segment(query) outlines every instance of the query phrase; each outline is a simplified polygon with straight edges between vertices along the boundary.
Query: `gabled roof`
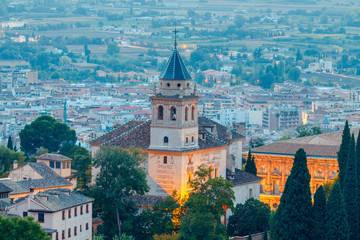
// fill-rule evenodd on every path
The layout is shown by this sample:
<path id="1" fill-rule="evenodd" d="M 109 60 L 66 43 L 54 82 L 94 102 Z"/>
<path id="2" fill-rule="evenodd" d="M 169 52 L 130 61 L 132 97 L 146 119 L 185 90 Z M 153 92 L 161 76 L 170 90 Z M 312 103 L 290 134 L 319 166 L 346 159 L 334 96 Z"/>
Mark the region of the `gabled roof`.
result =
<path id="1" fill-rule="evenodd" d="M 60 176 L 57 174 L 48 167 L 45 163 L 41 162 L 29 162 L 28 165 L 36 171 L 41 177 L 46 178 L 56 178 Z"/>
<path id="2" fill-rule="evenodd" d="M 224 141 L 228 140 L 233 141 L 231 140 L 236 140 L 244 138 L 245 137 L 241 134 L 233 130 L 231 132 L 232 137 L 231 139 L 227 139 L 226 133 L 228 128 L 212 120 L 205 117 L 198 117 L 199 131 L 208 132 L 206 129 L 207 128 L 213 127 L 217 132 L 214 133 L 216 137 Z"/>
<path id="3" fill-rule="evenodd" d="M 2 184 L 0 181 L 0 193 L 6 193 L 14 191 L 13 190 L 5 185 L 6 184 Z"/>
<path id="4" fill-rule="evenodd" d="M 57 161 L 71 161 L 72 159 L 60 154 L 56 154 L 46 153 L 36 157 L 36 159 L 46 160 Z"/>
<path id="5" fill-rule="evenodd" d="M 232 179 L 228 178 L 228 180 L 232 182 L 235 186 L 253 182 L 259 182 L 263 179 L 262 178 L 250 173 L 243 171 L 239 169 L 235 169 L 234 178 Z M 227 175 L 231 174 L 229 169 L 226 169 Z"/>
<path id="6" fill-rule="evenodd" d="M 177 50 L 178 49 L 174 49 L 172 56 L 169 59 L 166 66 L 165 70 L 161 73 L 159 77 L 160 79 L 173 80 L 186 80 L 191 79 L 191 77 L 186 68 L 182 60 L 180 55 Z"/>
<path id="7" fill-rule="evenodd" d="M 72 183 L 71 183 L 64 178 L 59 176 L 56 176 L 58 177 L 39 179 L 31 179 L 17 182 L 28 188 L 33 187 L 37 189 L 40 188 L 60 187 L 65 186 L 72 186 Z"/>
<path id="8" fill-rule="evenodd" d="M 19 183 L 10 180 L 10 179 L 8 180 L 1 180 L 0 182 L 12 190 L 11 194 L 27 193 L 30 192 L 29 188 L 24 186 Z"/>

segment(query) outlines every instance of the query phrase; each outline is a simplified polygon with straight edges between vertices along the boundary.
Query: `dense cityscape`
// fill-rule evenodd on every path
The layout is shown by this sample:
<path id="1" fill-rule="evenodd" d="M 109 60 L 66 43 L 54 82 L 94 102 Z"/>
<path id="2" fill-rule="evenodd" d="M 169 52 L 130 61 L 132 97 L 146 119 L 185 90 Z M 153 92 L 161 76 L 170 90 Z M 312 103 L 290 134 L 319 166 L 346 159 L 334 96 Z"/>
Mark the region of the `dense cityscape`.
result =
<path id="1" fill-rule="evenodd" d="M 360 63 L 359 32 L 360 24 L 359 3 L 346 0 L 328 2 L 309 0 L 303 2 L 272 0 L 239 1 L 231 0 L 168 1 L 56 0 L 0 0 L 0 239 L 131 239 L 180 240 L 215 239 L 357 239 L 360 234 L 360 207 L 358 203 L 360 183 Z"/>

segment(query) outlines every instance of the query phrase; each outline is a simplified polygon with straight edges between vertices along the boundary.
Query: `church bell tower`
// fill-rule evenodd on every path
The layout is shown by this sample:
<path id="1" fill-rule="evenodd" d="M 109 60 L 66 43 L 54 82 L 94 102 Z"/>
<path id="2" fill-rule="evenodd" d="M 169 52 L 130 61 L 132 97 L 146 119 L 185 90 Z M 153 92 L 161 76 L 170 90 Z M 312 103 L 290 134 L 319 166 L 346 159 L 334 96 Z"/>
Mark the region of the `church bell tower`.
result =
<path id="1" fill-rule="evenodd" d="M 166 67 L 159 77 L 160 79 L 157 91 L 155 86 L 154 94 L 151 98 L 152 111 L 151 136 L 149 149 L 153 150 L 174 151 L 182 151 L 195 149 L 199 149 L 198 140 L 198 102 L 199 98 L 196 93 L 196 87 L 192 90 L 191 81 L 191 77 L 186 68 L 177 49 L 176 36 L 177 31 L 175 29 L 175 46 L 172 54 L 167 63 Z"/>

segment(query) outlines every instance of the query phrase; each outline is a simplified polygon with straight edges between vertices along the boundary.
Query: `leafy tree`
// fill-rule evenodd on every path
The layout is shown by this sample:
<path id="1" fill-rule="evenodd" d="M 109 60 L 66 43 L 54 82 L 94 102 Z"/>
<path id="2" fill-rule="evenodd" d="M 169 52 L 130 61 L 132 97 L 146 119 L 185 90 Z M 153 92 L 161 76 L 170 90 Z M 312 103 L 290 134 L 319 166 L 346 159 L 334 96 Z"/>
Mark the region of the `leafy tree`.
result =
<path id="1" fill-rule="evenodd" d="M 351 138 L 350 133 L 350 129 L 348 123 L 348 121 L 346 121 L 345 124 L 342 137 L 342 140 L 339 151 L 337 154 L 338 155 L 339 175 L 339 180 L 341 188 L 343 189 L 343 181 L 344 183 L 347 162 L 348 154 L 350 146 L 350 142 Z"/>
<path id="2" fill-rule="evenodd" d="M 262 138 L 258 137 L 254 138 L 251 138 L 249 142 L 249 146 L 252 148 L 254 148 L 259 147 L 264 145 L 264 140 Z"/>
<path id="3" fill-rule="evenodd" d="M 267 73 L 262 75 L 259 77 L 259 86 L 261 86 L 263 88 L 267 89 L 271 88 L 272 85 L 274 81 L 274 75 L 271 73 Z"/>
<path id="4" fill-rule="evenodd" d="M 137 223 L 135 228 L 136 233 L 134 235 L 137 239 L 141 239 L 146 240 L 146 239 L 153 240 L 152 236 L 156 235 L 169 234 L 169 235 L 174 232 L 175 228 L 173 221 L 173 213 L 179 206 L 175 199 L 169 196 L 166 200 L 160 203 L 155 205 L 152 210 L 148 209 L 141 212 L 136 221 Z"/>
<path id="5" fill-rule="evenodd" d="M 180 238 L 180 234 L 178 233 L 176 234 L 163 234 L 159 235 L 155 234 L 153 237 L 154 240 L 178 240 Z"/>
<path id="6" fill-rule="evenodd" d="M 120 52 L 120 49 L 116 43 L 110 43 L 107 47 L 107 52 L 109 55 L 113 55 L 116 54 Z"/>
<path id="7" fill-rule="evenodd" d="M 238 28 L 242 28 L 245 24 L 247 20 L 246 18 L 241 15 L 236 15 L 235 18 L 234 22 L 236 27 Z"/>
<path id="8" fill-rule="evenodd" d="M 284 239 L 309 239 L 311 234 L 311 209 L 312 205 L 310 187 L 310 175 L 307 166 L 307 159 L 305 151 L 301 148 L 296 152 L 291 173 L 286 182 L 284 191 L 281 197 L 279 206 L 275 216 L 275 220 L 274 233 L 277 239 L 281 240 Z"/>
<path id="9" fill-rule="evenodd" d="M 350 236 L 349 235 L 350 229 L 348 224 L 347 215 L 346 211 L 345 204 L 341 190 L 340 183 L 335 183 L 328 200 L 326 204 L 326 219 L 325 217 L 326 225 L 326 239 L 333 240 L 348 240 Z"/>
<path id="10" fill-rule="evenodd" d="M 344 180 L 343 195 L 346 209 L 348 218 L 348 222 L 350 229 L 350 239 L 356 239 L 359 235 L 358 222 L 359 217 L 358 208 L 358 200 L 357 175 L 356 162 L 355 145 L 355 141 L 354 134 L 352 134 L 348 156 L 345 179 Z"/>
<path id="11" fill-rule="evenodd" d="M 299 80 L 300 74 L 301 73 L 299 69 L 295 67 L 294 67 L 290 69 L 288 73 L 288 77 L 290 80 L 297 81 Z"/>
<path id="12" fill-rule="evenodd" d="M 255 175 L 257 174 L 257 170 L 254 157 L 251 154 L 251 150 L 249 149 L 248 155 L 245 167 L 245 171 L 251 173 Z"/>
<path id="13" fill-rule="evenodd" d="M 326 237 L 325 221 L 325 217 L 326 211 L 325 212 L 326 204 L 326 197 L 324 189 L 321 185 L 317 190 L 314 196 L 314 204 L 312 210 L 313 224 L 312 235 L 312 239 L 325 239 Z"/>
<path id="14" fill-rule="evenodd" d="M 46 232 L 42 230 L 39 223 L 35 222 L 33 217 L 27 217 L 23 218 L 17 217 L 9 217 L 3 218 L 0 214 L 0 235 L 2 240 L 15 240 L 13 239 L 22 240 L 30 240 L 34 239 L 41 240 L 50 240 L 50 239 Z"/>
<path id="15" fill-rule="evenodd" d="M 52 116 L 45 115 L 38 118 L 30 124 L 26 125 L 24 129 L 20 132 L 21 146 L 22 151 L 29 155 L 37 153 L 36 152 L 38 148 L 43 147 L 47 149 L 51 152 L 57 152 L 59 151 L 65 155 L 69 148 L 75 144 L 77 139 L 75 131 L 70 129 L 67 125 L 54 119 Z"/>
<path id="16" fill-rule="evenodd" d="M 310 129 L 305 125 L 301 124 L 303 125 L 298 126 L 296 129 L 296 130 L 299 134 L 298 138 L 299 137 L 302 137 L 316 135 L 322 134 L 322 130 L 319 128 L 321 127 L 315 126 Z"/>
<path id="17" fill-rule="evenodd" d="M 68 154 L 67 156 L 71 158 L 72 159 L 71 168 L 77 170 L 76 176 L 77 180 L 77 189 L 83 190 L 87 190 L 88 189 L 88 185 L 91 181 L 91 156 L 88 150 L 82 147 L 78 146 L 74 146 Z"/>
<path id="18" fill-rule="evenodd" d="M 7 147 L 11 150 L 13 150 L 13 145 L 11 136 L 8 137 Z"/>
<path id="19" fill-rule="evenodd" d="M 186 215 L 181 220 L 181 232 L 180 230 L 181 239 L 192 240 L 199 240 L 204 239 L 215 240 L 226 239 L 226 227 L 221 222 L 221 216 L 225 216 L 225 207 L 233 209 L 234 192 L 233 192 L 231 183 L 222 177 L 211 178 L 211 169 L 207 169 L 202 166 L 200 166 L 194 175 L 194 179 L 189 183 L 193 190 L 189 195 L 189 198 L 185 205 L 186 210 Z"/>
<path id="20" fill-rule="evenodd" d="M 125 150 L 118 147 L 104 147 L 99 150 L 95 156 L 93 163 L 95 167 L 100 168 L 100 172 L 97 176 L 95 186 L 89 194 L 95 198 L 95 210 L 104 221 L 102 230 L 106 237 L 119 236 L 123 233 L 132 231 L 134 217 L 137 211 L 132 200 L 132 195 L 137 194 L 144 195 L 149 189 L 146 180 L 146 174 L 144 170 L 141 166 L 145 159 L 144 152 L 137 149 Z"/>
<path id="21" fill-rule="evenodd" d="M 260 232 L 269 227 L 269 220 L 271 212 L 270 207 L 266 204 L 259 201 L 253 198 L 249 198 L 244 204 L 237 204 L 235 211 L 233 215 L 229 217 L 229 222 L 228 231 L 230 235 L 235 235 L 243 236 L 252 233 L 252 234 Z"/>
<path id="22" fill-rule="evenodd" d="M 25 162 L 25 157 L 24 152 L 16 152 L 4 146 L 0 146 L 0 177 L 6 177 L 4 176 L 8 174 L 2 175 L 5 173 L 9 171 L 12 165 L 15 160 L 17 161 L 19 165 L 23 165 Z"/>

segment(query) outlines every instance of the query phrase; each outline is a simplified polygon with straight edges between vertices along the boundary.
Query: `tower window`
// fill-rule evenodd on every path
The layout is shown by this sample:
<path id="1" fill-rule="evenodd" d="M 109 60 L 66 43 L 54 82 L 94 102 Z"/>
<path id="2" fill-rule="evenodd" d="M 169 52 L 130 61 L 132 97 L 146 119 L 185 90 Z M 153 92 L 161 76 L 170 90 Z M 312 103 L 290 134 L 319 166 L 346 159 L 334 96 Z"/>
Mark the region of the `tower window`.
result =
<path id="1" fill-rule="evenodd" d="M 170 112 L 170 118 L 172 121 L 176 121 L 176 109 L 173 105 L 173 107 L 171 107 Z"/>
<path id="2" fill-rule="evenodd" d="M 185 121 L 188 121 L 188 108 L 186 105 L 185 110 Z"/>
<path id="3" fill-rule="evenodd" d="M 170 87 L 170 83 L 167 83 L 167 87 Z"/>
<path id="4" fill-rule="evenodd" d="M 159 106 L 158 109 L 158 120 L 163 120 L 163 113 L 164 109 L 163 111 L 163 106 Z"/>
<path id="5" fill-rule="evenodd" d="M 192 106 L 191 113 L 191 120 L 194 121 L 195 117 L 195 106 Z"/>
<path id="6" fill-rule="evenodd" d="M 163 164 L 167 164 L 167 156 L 164 156 L 163 160 Z"/>
<path id="7" fill-rule="evenodd" d="M 187 88 L 189 88 L 190 84 L 188 82 L 187 84 Z"/>
<path id="8" fill-rule="evenodd" d="M 181 87 L 181 84 L 179 83 L 178 82 L 177 87 Z"/>
<path id="9" fill-rule="evenodd" d="M 164 145 L 168 145 L 169 140 L 167 136 L 165 136 L 164 139 Z"/>
<path id="10" fill-rule="evenodd" d="M 186 138 L 186 144 L 190 143 L 189 142 L 189 138 L 187 136 Z"/>
<path id="11" fill-rule="evenodd" d="M 194 143 L 194 136 L 191 137 L 191 142 Z"/>

